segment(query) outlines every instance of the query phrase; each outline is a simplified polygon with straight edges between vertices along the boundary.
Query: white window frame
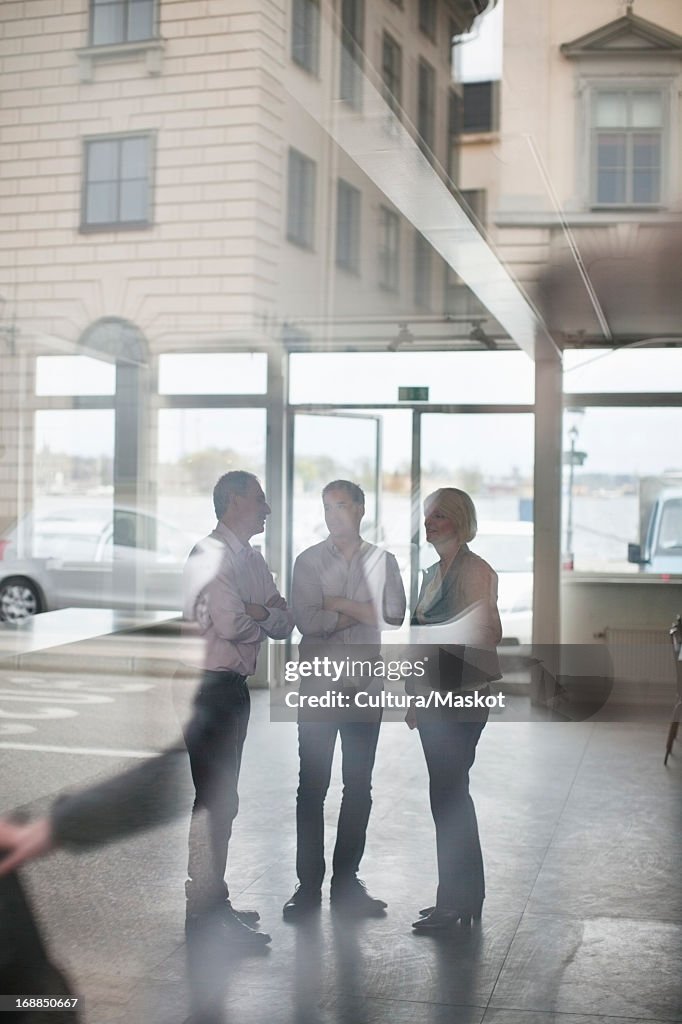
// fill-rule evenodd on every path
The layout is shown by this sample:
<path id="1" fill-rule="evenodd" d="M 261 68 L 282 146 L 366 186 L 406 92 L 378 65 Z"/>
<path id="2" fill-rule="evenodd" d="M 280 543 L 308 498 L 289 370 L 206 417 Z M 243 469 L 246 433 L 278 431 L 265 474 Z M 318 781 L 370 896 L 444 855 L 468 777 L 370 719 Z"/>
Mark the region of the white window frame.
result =
<path id="1" fill-rule="evenodd" d="M 418 229 L 415 229 L 414 244 L 414 302 L 416 307 L 429 311 L 432 307 L 432 285 L 433 253 L 431 245 Z"/>
<path id="2" fill-rule="evenodd" d="M 581 103 L 576 136 L 580 206 L 584 209 L 606 214 L 612 211 L 655 213 L 669 206 L 671 199 L 671 183 L 675 181 L 677 170 L 676 154 L 679 136 L 677 121 L 679 110 L 677 94 L 680 79 L 669 74 L 654 76 L 625 76 L 621 73 L 617 75 L 603 75 L 582 79 L 578 88 Z M 604 92 L 656 91 L 661 94 L 663 105 L 663 125 L 661 131 L 661 185 L 659 202 L 647 203 L 628 201 L 612 204 L 597 202 L 596 105 L 597 93 Z"/>
<path id="3" fill-rule="evenodd" d="M 379 287 L 391 292 L 398 292 L 400 284 L 400 218 L 397 212 L 382 204 L 379 208 L 379 242 L 378 251 Z"/>
<path id="4" fill-rule="evenodd" d="M 136 230 L 147 229 L 153 225 L 154 208 L 155 146 L 155 132 L 143 131 L 86 136 L 83 141 L 80 229 L 82 233 L 125 230 Z M 120 212 L 120 188 L 123 181 L 121 162 L 121 143 L 131 139 L 144 139 L 147 143 L 147 194 L 146 217 L 136 220 L 124 220 L 119 217 L 111 221 L 89 221 L 88 216 L 88 194 L 91 183 L 89 175 L 89 165 L 91 146 L 101 142 L 112 142 L 118 145 L 117 174 L 111 178 L 110 183 L 116 183 L 117 211 Z"/>
<path id="5" fill-rule="evenodd" d="M 301 248 L 310 250 L 314 249 L 316 220 L 317 166 L 315 161 L 294 147 L 290 147 L 287 156 L 287 188 L 286 237 L 289 242 Z M 309 186 L 311 195 L 306 195 L 306 191 Z"/>
<path id="6" fill-rule="evenodd" d="M 292 61 L 298 66 L 312 75 L 318 76 L 320 64 L 320 25 L 321 19 L 320 4 L 319 0 L 293 0 L 292 4 L 291 27 L 291 39 L 290 52 Z"/>
<path id="7" fill-rule="evenodd" d="M 339 78 L 339 97 L 353 109 L 358 110 L 362 108 L 363 88 L 362 82 L 363 78 L 365 15 L 365 0 L 354 0 L 350 3 L 341 0 L 340 11 L 341 20 Z"/>
<path id="8" fill-rule="evenodd" d="M 134 45 L 158 38 L 159 0 L 152 0 L 152 26 L 150 35 L 139 39 L 130 39 L 130 18 L 131 10 L 134 5 L 134 0 L 104 0 L 100 3 L 90 0 L 89 5 L 89 40 L 91 46 L 99 46 Z M 96 10 L 105 7 L 118 7 L 123 9 L 125 28 L 122 38 L 95 42 L 94 35 Z"/>
<path id="9" fill-rule="evenodd" d="M 362 196 L 361 190 L 343 178 L 339 177 L 337 183 L 336 251 L 335 256 L 336 266 L 350 273 L 358 275 L 360 271 L 360 251 Z"/>

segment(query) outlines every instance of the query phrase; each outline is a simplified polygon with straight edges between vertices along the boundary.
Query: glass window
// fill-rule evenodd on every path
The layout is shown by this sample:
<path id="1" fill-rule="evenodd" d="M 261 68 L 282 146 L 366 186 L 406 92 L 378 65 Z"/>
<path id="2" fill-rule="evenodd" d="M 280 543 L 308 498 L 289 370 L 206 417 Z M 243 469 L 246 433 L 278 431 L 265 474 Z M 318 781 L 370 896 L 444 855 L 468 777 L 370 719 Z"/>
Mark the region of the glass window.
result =
<path id="1" fill-rule="evenodd" d="M 435 40 L 437 21 L 437 0 L 419 0 L 419 29 L 430 38 Z"/>
<path id="2" fill-rule="evenodd" d="M 563 384 L 565 393 L 615 393 L 678 392 L 678 383 L 682 377 L 682 348 L 642 348 L 570 350 L 564 352 L 563 360 L 564 364 Z"/>
<path id="3" fill-rule="evenodd" d="M 435 106 L 436 84 L 435 69 L 426 61 L 420 58 L 418 68 L 418 99 L 417 126 L 420 148 L 428 154 L 433 150 L 435 137 Z"/>
<path id="4" fill-rule="evenodd" d="M 90 17 L 90 37 L 92 45 L 108 45 L 146 40 L 155 37 L 155 0 L 91 0 Z"/>
<path id="5" fill-rule="evenodd" d="M 597 90 L 594 99 L 594 202 L 598 205 L 655 205 L 661 202 L 662 192 L 664 104 L 662 92 L 655 90 L 622 89 L 618 90 Z"/>
<path id="6" fill-rule="evenodd" d="M 291 403 L 394 403 L 397 399 L 399 386 L 429 386 L 429 400 L 434 403 L 468 403 L 532 404 L 534 400 L 534 365 L 524 352 L 418 352 L 342 353 L 292 353 L 290 357 L 290 399 Z"/>
<path id="7" fill-rule="evenodd" d="M 431 280 L 432 250 L 431 245 L 418 230 L 415 234 L 414 265 L 414 300 L 416 305 L 427 310 L 431 307 Z"/>
<path id="8" fill-rule="evenodd" d="M 380 209 L 379 234 L 379 286 L 391 291 L 397 291 L 399 287 L 400 269 L 399 263 L 400 249 L 400 222 L 398 214 L 382 205 Z"/>
<path id="9" fill-rule="evenodd" d="M 189 354 L 166 354 L 159 357 L 159 394 L 265 394 L 267 387 L 267 357 L 265 353 L 193 353 Z"/>
<path id="10" fill-rule="evenodd" d="M 289 148 L 288 165 L 287 240 L 305 248 L 312 248 L 314 244 L 316 176 L 316 163 L 295 149 Z"/>
<path id="11" fill-rule="evenodd" d="M 364 0 L 342 0 L 341 11 L 341 46 L 340 87 L 339 92 L 340 98 L 356 109 L 360 107 L 362 98 L 362 79 L 364 32 Z"/>
<path id="12" fill-rule="evenodd" d="M 340 267 L 355 273 L 359 272 L 360 255 L 361 194 L 359 190 L 342 179 L 339 178 L 337 188 L 336 264 Z"/>
<path id="13" fill-rule="evenodd" d="M 402 79 L 402 49 L 389 33 L 384 31 L 382 41 L 382 74 L 384 98 L 394 112 L 399 115 L 401 107 Z"/>
<path id="14" fill-rule="evenodd" d="M 39 356 L 36 360 L 36 396 L 101 395 L 113 395 L 115 391 L 115 364 L 84 356 Z"/>
<path id="15" fill-rule="evenodd" d="M 474 82 L 465 82 L 462 87 L 463 104 L 462 117 L 462 132 L 472 134 L 493 132 L 499 129 L 499 81 L 476 81 Z"/>
<path id="16" fill-rule="evenodd" d="M 158 441 L 159 461 L 157 477 L 158 494 L 157 509 L 159 517 L 195 540 L 215 529 L 215 517 L 212 504 L 212 492 L 217 479 L 224 473 L 234 469 L 242 469 L 255 473 L 264 483 L 266 424 L 265 409 L 160 409 L 158 421 Z M 252 540 L 252 544 L 262 545 L 262 538 L 261 534 Z"/>
<path id="17" fill-rule="evenodd" d="M 126 136 L 87 140 L 85 144 L 85 180 L 83 194 L 82 227 L 89 229 L 109 229 L 120 226 L 144 227 L 151 221 L 151 136 L 147 135 Z"/>
<path id="18" fill-rule="evenodd" d="M 318 0 L 293 0 L 291 56 L 295 63 L 313 74 L 317 74 L 319 67 L 319 42 L 320 12 Z"/>
<path id="19" fill-rule="evenodd" d="M 32 512 L 19 529 L 20 549 L 35 556 L 89 561 L 100 554 L 103 532 L 112 515 L 114 437 L 114 410 L 38 410 L 34 419 L 34 498 Z M 103 580 L 92 576 L 81 581 L 80 597 L 76 600 L 69 586 L 74 580 L 62 580 L 57 590 L 59 603 L 90 605 L 104 599 Z"/>
<path id="20" fill-rule="evenodd" d="M 564 419 L 564 485 L 562 546 L 565 564 L 573 564 L 575 570 L 591 572 L 637 572 L 638 566 L 627 561 L 629 543 L 638 543 L 646 550 L 649 524 L 656 500 L 668 486 L 682 495 L 682 478 L 680 474 L 679 439 L 682 434 L 682 408 L 605 408 L 567 409 Z M 643 570 L 653 572 L 682 572 L 682 559 L 668 561 L 654 557 L 661 546 L 663 533 L 657 543 L 658 524 L 649 538 L 651 561 Z M 675 512 L 672 508 L 666 535 L 669 541 L 673 539 Z"/>

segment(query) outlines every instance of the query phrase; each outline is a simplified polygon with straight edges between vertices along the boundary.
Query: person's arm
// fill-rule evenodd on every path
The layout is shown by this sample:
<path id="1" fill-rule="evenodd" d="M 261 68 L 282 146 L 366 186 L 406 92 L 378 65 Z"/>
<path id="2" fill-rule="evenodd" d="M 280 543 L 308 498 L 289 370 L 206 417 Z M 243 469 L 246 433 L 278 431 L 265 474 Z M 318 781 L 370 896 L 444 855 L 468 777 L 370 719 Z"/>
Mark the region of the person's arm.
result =
<path id="1" fill-rule="evenodd" d="M 498 584 L 497 574 L 484 562 L 473 562 L 468 566 L 463 582 L 463 596 L 465 608 L 478 605 L 482 613 L 477 622 L 478 635 L 475 642 L 482 647 L 495 649 L 502 639 L 502 628 L 497 604 Z"/>
<path id="2" fill-rule="evenodd" d="M 45 855 L 51 851 L 56 844 L 50 819 L 43 817 L 27 823 L 17 823 L 7 819 L 0 819 L 0 876 L 5 875 L 16 869 L 26 862 Z"/>
<path id="3" fill-rule="evenodd" d="M 255 605 L 247 606 L 237 590 L 234 578 L 234 568 L 225 545 L 212 536 L 195 546 L 187 561 L 183 572 L 184 618 L 192 621 L 197 620 L 205 628 L 209 618 L 214 628 L 223 639 L 238 642 L 256 642 L 264 638 L 258 622 L 259 618 L 266 619 L 268 612 Z"/>
<path id="4" fill-rule="evenodd" d="M 323 606 L 326 611 L 336 612 L 347 620 L 349 625 L 356 623 L 361 623 L 372 626 L 376 626 L 378 621 L 376 610 L 373 600 L 363 601 L 358 601 L 342 597 L 335 597 L 329 596 L 324 598 Z"/>
<path id="5" fill-rule="evenodd" d="M 352 620 L 324 607 L 324 596 L 318 573 L 314 569 L 310 559 L 303 554 L 298 557 L 294 565 L 292 582 L 291 601 L 295 622 L 303 637 L 320 637 L 325 638 L 353 624 Z"/>
<path id="6" fill-rule="evenodd" d="M 187 811 L 192 802 L 185 746 L 177 746 L 120 774 L 75 793 L 61 796 L 55 801 L 48 816 L 26 823 L 19 823 L 0 818 L 0 861 L 0 875 L 4 875 L 28 861 L 44 855 L 57 847 L 85 850 L 162 824 Z"/>
<path id="7" fill-rule="evenodd" d="M 263 631 L 272 639 L 284 639 L 290 635 L 294 626 L 293 614 L 282 596 L 277 593 L 267 600 L 265 606 L 256 606 L 260 608 L 264 608 L 266 612 L 266 617 L 258 620 Z"/>
<path id="8" fill-rule="evenodd" d="M 402 579 L 396 558 L 393 554 L 386 552 L 385 557 L 385 580 L 382 605 L 383 628 L 399 628 L 404 620 L 407 604 L 405 592 Z"/>

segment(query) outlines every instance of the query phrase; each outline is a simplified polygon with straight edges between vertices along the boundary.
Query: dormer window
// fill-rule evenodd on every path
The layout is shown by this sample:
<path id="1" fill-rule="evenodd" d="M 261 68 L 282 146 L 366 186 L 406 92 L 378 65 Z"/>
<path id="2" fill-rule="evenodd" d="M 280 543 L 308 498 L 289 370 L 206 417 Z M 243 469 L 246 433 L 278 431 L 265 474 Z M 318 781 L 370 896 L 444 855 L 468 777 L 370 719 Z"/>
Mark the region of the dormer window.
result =
<path id="1" fill-rule="evenodd" d="M 603 211 L 621 208 L 652 210 L 663 207 L 670 202 L 673 189 L 673 125 L 678 117 L 679 95 L 682 84 L 682 37 L 636 15 L 629 8 L 626 15 L 560 47 L 562 55 L 575 63 L 578 129 L 578 137 L 582 143 L 578 146 L 576 203 L 578 207 Z"/>

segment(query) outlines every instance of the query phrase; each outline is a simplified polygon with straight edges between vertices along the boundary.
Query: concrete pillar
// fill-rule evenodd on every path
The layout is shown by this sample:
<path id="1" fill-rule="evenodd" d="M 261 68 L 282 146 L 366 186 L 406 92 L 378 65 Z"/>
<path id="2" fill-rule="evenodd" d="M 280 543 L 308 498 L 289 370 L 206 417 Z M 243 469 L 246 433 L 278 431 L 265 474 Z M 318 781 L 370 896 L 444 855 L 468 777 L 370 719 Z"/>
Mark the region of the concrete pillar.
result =
<path id="1" fill-rule="evenodd" d="M 562 482 L 562 368 L 560 357 L 548 353 L 535 361 L 535 371 L 534 542 L 533 633 L 533 644 L 558 645 L 560 641 L 561 514 Z"/>

